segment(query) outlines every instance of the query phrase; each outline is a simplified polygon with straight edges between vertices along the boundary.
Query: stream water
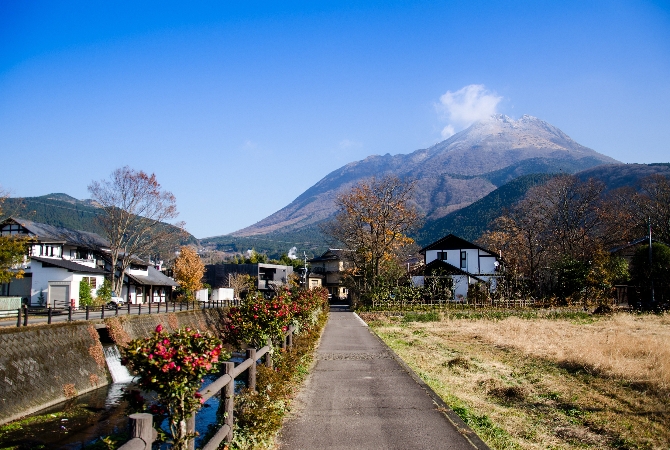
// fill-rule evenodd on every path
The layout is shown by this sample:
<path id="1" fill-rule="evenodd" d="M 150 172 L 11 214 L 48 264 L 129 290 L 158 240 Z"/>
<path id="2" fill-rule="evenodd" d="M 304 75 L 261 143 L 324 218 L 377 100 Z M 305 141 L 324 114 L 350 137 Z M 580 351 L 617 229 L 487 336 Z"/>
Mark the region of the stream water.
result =
<path id="1" fill-rule="evenodd" d="M 69 401 L 41 411 L 31 416 L 39 416 L 47 419 L 46 421 L 24 425 L 20 428 L 6 433 L 0 437 L 0 448 L 10 448 L 14 450 L 47 449 L 79 450 L 94 444 L 102 438 L 128 431 L 128 403 L 123 399 L 124 389 L 131 387 L 132 375 L 120 364 L 118 350 L 113 346 L 104 348 L 109 367 L 114 380 L 124 380 L 124 382 L 116 382 L 105 387 L 77 397 Z M 217 415 L 220 401 L 217 395 L 208 400 L 196 414 L 196 430 L 200 435 L 196 440 L 196 448 L 204 444 L 204 439 L 209 429 L 217 423 Z M 219 375 L 206 376 L 203 387 L 214 381 Z M 246 386 L 242 380 L 236 380 L 236 393 Z M 237 364 L 243 361 L 243 356 L 230 359 Z M 64 413 L 73 418 L 62 419 L 59 413 Z M 160 428 L 167 429 L 167 423 L 163 423 Z"/>

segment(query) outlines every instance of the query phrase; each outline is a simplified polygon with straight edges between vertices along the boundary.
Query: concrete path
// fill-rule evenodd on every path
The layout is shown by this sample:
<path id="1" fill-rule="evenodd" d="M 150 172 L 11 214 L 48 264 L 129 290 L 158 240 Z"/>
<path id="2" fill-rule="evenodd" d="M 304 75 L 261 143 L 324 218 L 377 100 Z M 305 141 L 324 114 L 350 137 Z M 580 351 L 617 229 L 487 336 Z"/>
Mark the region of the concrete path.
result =
<path id="1" fill-rule="evenodd" d="M 451 411 L 443 412 L 446 406 L 400 362 L 396 360 L 388 347 L 375 336 L 358 316 L 342 307 L 333 307 L 317 353 L 315 367 L 294 403 L 294 413 L 286 422 L 280 436 L 280 449 L 322 449 L 487 449 L 486 445 Z"/>

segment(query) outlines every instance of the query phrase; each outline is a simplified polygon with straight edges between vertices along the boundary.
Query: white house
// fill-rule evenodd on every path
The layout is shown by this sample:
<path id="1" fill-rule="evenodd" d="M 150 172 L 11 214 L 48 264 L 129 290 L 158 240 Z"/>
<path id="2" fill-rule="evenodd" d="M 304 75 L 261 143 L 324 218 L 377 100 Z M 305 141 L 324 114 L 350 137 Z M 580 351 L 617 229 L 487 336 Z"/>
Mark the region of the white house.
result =
<path id="1" fill-rule="evenodd" d="M 0 286 L 0 295 L 13 295 L 22 297 L 26 303 L 32 306 L 48 306 L 61 308 L 71 305 L 78 306 L 80 281 L 86 280 L 92 288 L 92 295 L 96 295 L 98 289 L 102 284 L 109 271 L 105 269 L 105 261 L 102 253 L 109 248 L 108 242 L 96 234 L 52 226 L 17 218 L 8 218 L 0 224 L 0 234 L 5 235 L 20 235 L 29 236 L 32 240 L 29 251 L 21 268 L 25 270 L 24 278 L 14 280 Z"/>
<path id="2" fill-rule="evenodd" d="M 424 265 L 413 278 L 415 285 L 423 285 L 424 277 L 439 271 L 451 277 L 454 283 L 454 299 L 466 299 L 469 285 L 479 282 L 487 283 L 492 291 L 496 287 L 500 264 L 497 255 L 493 252 L 454 235 L 450 234 L 420 250 L 420 252 L 424 257 Z"/>
<path id="3" fill-rule="evenodd" d="M 63 308 L 70 305 L 79 307 L 79 285 L 82 280 L 87 281 L 92 288 L 92 295 L 97 296 L 97 290 L 111 273 L 111 267 L 109 255 L 109 242 L 97 234 L 48 225 L 18 218 L 10 218 L 0 223 L 0 234 L 5 235 L 24 235 L 32 239 L 28 253 L 21 268 L 25 271 L 24 278 L 16 279 L 0 286 L 0 296 L 21 296 L 29 306 L 48 306 L 56 308 Z M 130 303 L 163 302 L 169 299 L 172 289 L 177 283 L 147 263 L 137 260 L 125 271 L 122 295 Z"/>

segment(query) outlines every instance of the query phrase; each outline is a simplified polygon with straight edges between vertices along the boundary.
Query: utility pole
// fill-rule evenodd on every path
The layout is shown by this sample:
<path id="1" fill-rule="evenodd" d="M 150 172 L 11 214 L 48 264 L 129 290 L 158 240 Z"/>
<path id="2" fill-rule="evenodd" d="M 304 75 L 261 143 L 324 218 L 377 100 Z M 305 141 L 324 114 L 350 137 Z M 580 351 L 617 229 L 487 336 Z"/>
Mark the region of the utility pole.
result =
<path id="1" fill-rule="evenodd" d="M 651 283 L 651 302 L 653 306 L 655 304 L 655 300 L 654 283 L 653 277 L 652 254 L 652 239 L 651 220 L 649 216 L 648 220 L 649 240 L 649 263 Z"/>

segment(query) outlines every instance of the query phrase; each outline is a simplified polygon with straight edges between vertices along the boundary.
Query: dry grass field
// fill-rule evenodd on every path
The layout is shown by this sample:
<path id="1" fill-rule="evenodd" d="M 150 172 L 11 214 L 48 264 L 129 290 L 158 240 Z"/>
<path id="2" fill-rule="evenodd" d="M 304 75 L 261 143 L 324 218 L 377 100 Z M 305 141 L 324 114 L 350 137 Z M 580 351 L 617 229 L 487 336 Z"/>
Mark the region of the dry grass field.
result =
<path id="1" fill-rule="evenodd" d="M 494 449 L 670 449 L 670 316 L 618 314 L 600 317 L 557 315 L 552 318 L 527 317 L 522 314 L 497 320 L 481 315 L 447 312 L 412 314 L 360 313 L 374 331 L 402 358 Z"/>

